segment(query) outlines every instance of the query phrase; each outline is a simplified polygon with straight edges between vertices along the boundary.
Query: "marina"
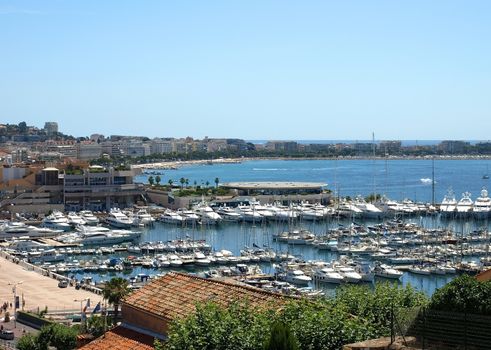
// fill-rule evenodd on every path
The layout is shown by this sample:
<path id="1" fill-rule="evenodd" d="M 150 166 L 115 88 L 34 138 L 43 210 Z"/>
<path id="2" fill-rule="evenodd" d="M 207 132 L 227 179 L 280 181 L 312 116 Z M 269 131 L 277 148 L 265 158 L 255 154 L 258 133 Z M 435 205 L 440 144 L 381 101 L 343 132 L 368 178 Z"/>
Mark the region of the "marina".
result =
<path id="1" fill-rule="evenodd" d="M 37 266 L 50 273 L 62 275 L 73 284 L 97 287 L 116 275 L 127 278 L 135 289 L 147 281 L 170 271 L 184 271 L 208 277 L 231 277 L 246 283 L 289 294 L 316 295 L 320 293 L 332 293 L 338 286 L 349 283 L 372 284 L 379 280 L 395 283 L 410 284 L 430 295 L 438 288 L 460 273 L 475 273 L 491 265 L 488 216 L 461 215 L 456 211 L 452 217 L 442 211 L 443 206 L 392 201 L 390 206 L 376 206 L 380 215 L 373 216 L 373 209 L 358 199 L 342 204 L 334 203 L 328 206 L 306 203 L 263 205 L 254 200 L 227 211 L 236 214 L 236 219 L 229 221 L 223 213 L 225 208 L 202 202 L 192 209 L 171 210 L 153 207 L 119 210 L 96 214 L 101 223 L 97 226 L 71 222 L 69 231 L 57 229 L 44 229 L 45 238 L 37 232 L 38 227 L 25 225 L 18 221 L 2 223 L 2 250 Z M 114 218 L 113 212 L 126 216 L 124 229 L 107 218 Z M 62 222 L 69 217 L 60 212 L 52 215 Z M 140 216 L 144 211 L 146 219 L 143 223 Z M 473 213 L 473 206 L 466 213 Z M 170 221 L 169 217 L 181 217 Z"/>

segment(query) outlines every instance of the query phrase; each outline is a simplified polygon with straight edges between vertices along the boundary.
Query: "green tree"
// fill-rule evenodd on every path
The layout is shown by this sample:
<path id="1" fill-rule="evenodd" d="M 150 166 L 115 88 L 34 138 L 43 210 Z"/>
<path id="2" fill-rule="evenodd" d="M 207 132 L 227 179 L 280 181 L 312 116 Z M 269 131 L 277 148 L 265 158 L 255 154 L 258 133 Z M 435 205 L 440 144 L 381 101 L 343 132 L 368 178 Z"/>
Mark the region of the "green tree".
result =
<path id="1" fill-rule="evenodd" d="M 119 306 L 122 299 L 129 294 L 130 290 L 128 286 L 128 281 L 125 279 L 120 277 L 116 277 L 107 282 L 102 291 L 103 298 L 107 300 L 107 301 L 114 306 L 114 319 L 113 323 L 116 324 L 117 316 L 118 318 Z"/>
<path id="2" fill-rule="evenodd" d="M 186 188 L 190 187 L 189 186 L 189 179 L 187 178 L 186 177 L 185 182 Z"/>
<path id="3" fill-rule="evenodd" d="M 149 176 L 151 177 L 148 177 L 148 182 L 152 187 L 154 184 L 155 180 L 153 176 Z"/>
<path id="4" fill-rule="evenodd" d="M 205 185 L 207 186 L 205 187 L 209 187 L 209 183 L 210 185 L 209 181 L 206 181 Z"/>
<path id="5" fill-rule="evenodd" d="M 156 175 L 155 180 L 156 184 L 159 185 L 160 185 L 161 179 L 160 175 Z"/>
<path id="6" fill-rule="evenodd" d="M 91 317 L 87 319 L 86 329 L 87 333 L 94 335 L 95 337 L 99 337 L 100 336 L 104 333 L 106 329 L 110 328 L 111 324 L 112 323 L 108 320 L 104 320 L 105 316 L 93 315 Z"/>
<path id="7" fill-rule="evenodd" d="M 75 329 L 56 323 L 50 326 L 51 338 L 50 345 L 55 347 L 59 350 L 68 350 L 76 348 L 76 342 L 77 332 Z"/>
<path id="8" fill-rule="evenodd" d="M 220 181 L 218 177 L 216 177 L 214 181 L 216 186 L 216 188 L 218 188 L 219 182 Z"/>
<path id="9" fill-rule="evenodd" d="M 171 179 L 169 179 L 168 181 L 169 187 L 170 185 L 171 189 L 174 181 Z"/>
<path id="10" fill-rule="evenodd" d="M 19 338 L 16 345 L 17 349 L 22 350 L 42 350 L 47 349 L 47 345 L 44 346 L 44 347 L 40 344 L 38 342 L 37 336 L 36 336 L 32 334 L 28 333 Z"/>
<path id="11" fill-rule="evenodd" d="M 182 190 L 186 181 L 186 179 L 182 177 L 181 177 L 179 181 L 180 181 L 181 186 L 181 190 Z"/>
<path id="12" fill-rule="evenodd" d="M 468 275 L 465 274 L 458 277 L 435 292 L 432 297 L 429 306 L 430 309 L 443 311 L 468 313 L 486 315 L 491 315 L 491 281 L 479 281 Z"/>
<path id="13" fill-rule="evenodd" d="M 18 123 L 19 132 L 23 134 L 27 132 L 27 125 L 25 121 Z"/>
<path id="14" fill-rule="evenodd" d="M 265 342 L 264 350 L 298 350 L 298 344 L 296 339 L 289 327 L 289 326 L 282 322 L 275 322 L 272 327 L 270 338 Z"/>

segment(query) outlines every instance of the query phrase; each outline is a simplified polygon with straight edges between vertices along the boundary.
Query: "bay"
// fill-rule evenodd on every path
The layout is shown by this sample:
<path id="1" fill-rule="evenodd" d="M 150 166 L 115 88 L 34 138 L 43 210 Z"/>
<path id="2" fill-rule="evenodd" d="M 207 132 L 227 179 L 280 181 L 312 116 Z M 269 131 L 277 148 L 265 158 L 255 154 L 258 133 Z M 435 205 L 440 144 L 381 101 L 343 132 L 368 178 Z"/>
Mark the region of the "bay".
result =
<path id="1" fill-rule="evenodd" d="M 432 196 L 432 159 L 414 160 L 383 160 L 357 159 L 355 160 L 250 160 L 240 163 L 184 166 L 176 170 L 165 170 L 162 179 L 162 183 L 167 183 L 170 178 L 178 185 L 180 177 L 188 179 L 190 185 L 196 184 L 203 186 L 208 182 L 210 186 L 214 186 L 215 178 L 219 177 L 220 183 L 238 181 L 309 181 L 325 183 L 336 195 L 353 197 L 357 195 L 366 196 L 371 193 L 377 193 L 384 194 L 391 199 L 400 200 L 407 198 L 416 201 L 431 202 Z M 488 172 L 490 160 L 434 160 L 435 182 L 435 202 L 440 203 L 449 188 L 453 188 L 458 200 L 463 192 L 468 191 L 472 194 L 474 199 L 479 195 L 483 187 L 488 187 L 490 179 L 483 179 L 483 175 Z M 140 175 L 135 180 L 141 182 L 147 182 L 148 175 Z"/>

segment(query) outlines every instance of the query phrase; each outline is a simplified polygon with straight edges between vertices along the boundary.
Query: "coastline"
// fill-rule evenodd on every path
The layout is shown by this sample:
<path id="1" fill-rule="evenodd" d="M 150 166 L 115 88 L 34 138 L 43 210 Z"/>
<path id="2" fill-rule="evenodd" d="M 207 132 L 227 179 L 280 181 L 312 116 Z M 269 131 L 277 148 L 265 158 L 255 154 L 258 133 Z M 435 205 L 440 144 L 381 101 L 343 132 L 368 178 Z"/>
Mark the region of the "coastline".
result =
<path id="1" fill-rule="evenodd" d="M 356 160 L 385 160 L 389 161 L 408 160 L 462 160 L 491 160 L 491 155 L 433 155 L 431 156 L 394 156 L 384 157 L 378 156 L 374 157 L 360 156 L 323 157 L 252 157 L 230 158 L 205 159 L 195 160 L 183 160 L 161 161 L 157 162 L 132 165 L 132 168 L 141 169 L 157 169 L 174 170 L 184 166 L 206 165 L 223 164 L 235 164 L 250 161 L 256 161 L 281 160 L 288 161 L 329 160 L 339 160 L 343 161 Z"/>

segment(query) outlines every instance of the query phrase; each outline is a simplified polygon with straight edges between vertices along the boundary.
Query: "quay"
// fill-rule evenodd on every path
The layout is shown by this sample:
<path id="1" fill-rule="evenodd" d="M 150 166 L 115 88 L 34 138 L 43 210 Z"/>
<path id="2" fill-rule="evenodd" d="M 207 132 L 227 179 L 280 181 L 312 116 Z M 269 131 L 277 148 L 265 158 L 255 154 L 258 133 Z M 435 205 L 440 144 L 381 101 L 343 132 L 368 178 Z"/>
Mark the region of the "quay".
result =
<path id="1" fill-rule="evenodd" d="M 19 297 L 19 310 L 31 311 L 43 310 L 46 306 L 49 312 L 56 311 L 73 311 L 80 310 L 81 300 L 86 300 L 90 298 L 91 305 L 94 306 L 100 301 L 102 301 L 102 295 L 87 290 L 79 289 L 78 290 L 73 287 L 61 288 L 58 287 L 58 279 L 67 277 L 56 274 L 50 273 L 40 268 L 13 257 L 3 252 L 0 252 L 0 302 L 6 302 L 14 304 L 15 295 Z M 13 315 L 13 309 L 8 309 L 11 315 Z"/>

